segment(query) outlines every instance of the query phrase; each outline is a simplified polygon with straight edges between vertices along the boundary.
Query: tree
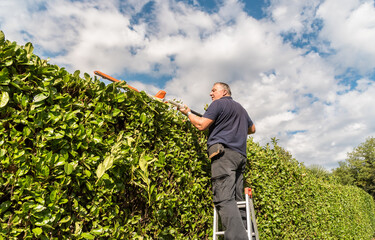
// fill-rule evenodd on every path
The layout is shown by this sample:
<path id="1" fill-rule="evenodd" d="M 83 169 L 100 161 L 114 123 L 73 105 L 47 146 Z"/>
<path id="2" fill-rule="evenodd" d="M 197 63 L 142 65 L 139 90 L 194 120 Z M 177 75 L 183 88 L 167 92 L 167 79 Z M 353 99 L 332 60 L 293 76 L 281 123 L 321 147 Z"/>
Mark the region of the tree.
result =
<path id="1" fill-rule="evenodd" d="M 310 173 L 311 174 L 315 176 L 320 179 L 329 180 L 330 175 L 329 171 L 324 168 L 324 167 L 317 164 L 310 165 L 312 166 L 307 167 L 307 171 L 308 169 Z"/>
<path id="2" fill-rule="evenodd" d="M 348 157 L 345 162 L 340 163 L 340 167 L 334 170 L 334 175 L 338 177 L 343 184 L 353 184 L 363 189 L 370 194 L 375 198 L 375 137 L 369 137 L 365 142 L 361 144 L 353 150 L 353 152 L 348 153 Z"/>
<path id="3" fill-rule="evenodd" d="M 335 176 L 341 184 L 346 185 L 355 185 L 354 182 L 355 180 L 351 173 L 350 168 L 348 165 L 348 162 L 344 161 L 340 161 L 339 163 L 339 167 L 338 168 L 333 170 L 333 176 Z"/>

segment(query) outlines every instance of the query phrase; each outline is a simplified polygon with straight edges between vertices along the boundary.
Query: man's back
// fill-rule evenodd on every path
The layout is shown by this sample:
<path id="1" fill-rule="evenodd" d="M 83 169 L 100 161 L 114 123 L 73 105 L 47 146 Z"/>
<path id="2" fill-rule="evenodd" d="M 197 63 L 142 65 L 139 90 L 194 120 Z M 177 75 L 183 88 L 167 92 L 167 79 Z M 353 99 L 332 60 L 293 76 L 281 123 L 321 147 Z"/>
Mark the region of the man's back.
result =
<path id="1" fill-rule="evenodd" d="M 233 100 L 231 96 L 227 96 L 216 100 L 212 102 L 203 116 L 213 120 L 213 124 L 209 128 L 209 135 L 207 143 L 208 146 L 212 146 L 213 144 L 220 143 L 224 145 L 229 148 L 241 153 L 242 155 L 246 155 L 246 143 L 248 128 L 253 125 L 253 123 L 246 111 L 240 104 Z"/>

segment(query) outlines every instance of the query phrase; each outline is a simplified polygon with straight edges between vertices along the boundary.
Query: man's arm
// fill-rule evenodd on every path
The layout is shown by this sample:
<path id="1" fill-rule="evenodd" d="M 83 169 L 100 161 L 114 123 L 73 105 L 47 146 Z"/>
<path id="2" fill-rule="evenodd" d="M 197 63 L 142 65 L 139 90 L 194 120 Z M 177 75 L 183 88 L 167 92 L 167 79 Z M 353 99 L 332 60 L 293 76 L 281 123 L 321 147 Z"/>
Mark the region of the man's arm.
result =
<path id="1" fill-rule="evenodd" d="M 248 128 L 248 134 L 252 134 L 256 132 L 256 129 L 254 123 L 252 126 Z"/>
<path id="2" fill-rule="evenodd" d="M 190 121 L 198 130 L 202 131 L 207 129 L 207 128 L 215 121 L 208 118 L 202 117 L 200 117 L 192 113 L 188 114 L 191 110 L 185 104 L 184 108 L 180 108 L 179 111 L 186 115 L 187 115 Z"/>

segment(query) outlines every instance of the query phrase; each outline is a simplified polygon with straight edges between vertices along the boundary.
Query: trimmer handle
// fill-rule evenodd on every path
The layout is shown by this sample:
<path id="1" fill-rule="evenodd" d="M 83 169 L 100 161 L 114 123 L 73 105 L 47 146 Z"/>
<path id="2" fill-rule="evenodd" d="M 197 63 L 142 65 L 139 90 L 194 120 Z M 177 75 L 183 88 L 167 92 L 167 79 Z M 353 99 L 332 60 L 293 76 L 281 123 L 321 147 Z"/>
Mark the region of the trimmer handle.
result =
<path id="1" fill-rule="evenodd" d="M 166 101 L 177 107 L 178 108 L 184 108 L 184 106 L 183 105 L 172 100 L 168 100 Z"/>
<path id="2" fill-rule="evenodd" d="M 184 105 L 183 105 L 172 100 L 167 100 L 168 102 L 174 105 L 179 108 L 184 108 Z M 193 110 L 191 110 L 192 113 L 200 117 L 202 117 L 202 114 L 199 113 Z"/>

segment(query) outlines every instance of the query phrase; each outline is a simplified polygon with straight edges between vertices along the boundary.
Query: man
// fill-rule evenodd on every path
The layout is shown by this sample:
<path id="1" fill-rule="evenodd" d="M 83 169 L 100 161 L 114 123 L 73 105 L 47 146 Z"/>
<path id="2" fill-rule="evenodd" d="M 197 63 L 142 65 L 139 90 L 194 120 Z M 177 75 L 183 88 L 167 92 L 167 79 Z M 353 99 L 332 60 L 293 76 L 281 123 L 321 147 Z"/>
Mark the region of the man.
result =
<path id="1" fill-rule="evenodd" d="M 225 228 L 225 234 L 224 236 L 226 240 L 237 240 L 248 239 L 246 234 L 245 223 L 242 219 L 245 217 L 245 210 L 240 212 L 235 201 L 243 201 L 243 175 L 246 165 L 246 147 L 247 135 L 255 132 L 255 126 L 245 109 L 238 103 L 232 99 L 230 87 L 224 83 L 219 82 L 214 84 L 210 94 L 212 102 L 202 117 L 197 116 L 191 113 L 190 109 L 185 104 L 184 108 L 179 109 L 183 114 L 187 115 L 192 124 L 197 128 L 202 131 L 208 128 L 209 134 L 207 142 L 209 158 L 211 159 L 211 165 L 213 200 L 214 204 L 218 211 L 221 218 L 222 223 Z"/>

